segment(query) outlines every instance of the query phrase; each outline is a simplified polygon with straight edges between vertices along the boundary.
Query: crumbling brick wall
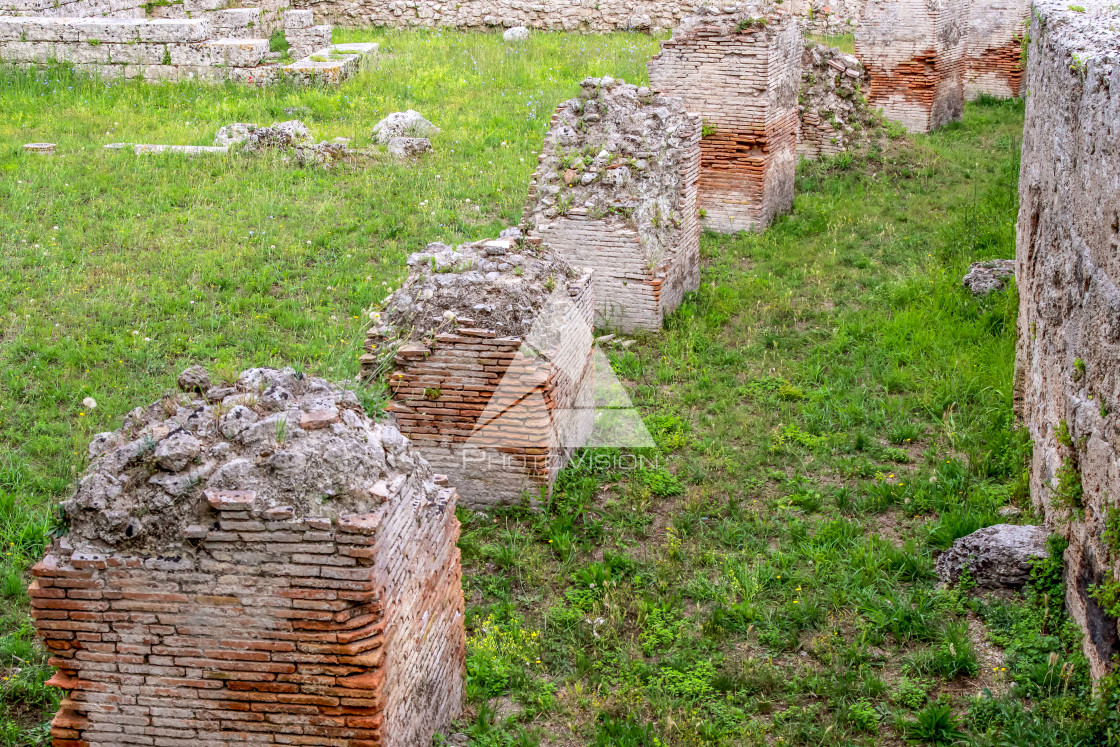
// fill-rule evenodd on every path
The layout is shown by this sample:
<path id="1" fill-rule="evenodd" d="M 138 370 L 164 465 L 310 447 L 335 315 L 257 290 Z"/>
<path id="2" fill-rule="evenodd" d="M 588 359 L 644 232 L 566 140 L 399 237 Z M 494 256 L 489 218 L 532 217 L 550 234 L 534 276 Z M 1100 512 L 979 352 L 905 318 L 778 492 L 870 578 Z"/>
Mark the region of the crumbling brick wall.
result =
<path id="1" fill-rule="evenodd" d="M 1023 73 L 1022 44 L 1029 13 L 1029 0 L 973 0 L 971 4 L 967 40 L 967 57 L 965 67 L 964 96 L 970 102 L 982 94 L 1003 98 L 1018 98 Z"/>
<path id="2" fill-rule="evenodd" d="M 798 17 L 799 24 L 805 33 L 824 34 L 850 34 L 859 23 L 864 0 L 789 0 L 788 5 L 791 12 Z"/>
<path id="3" fill-rule="evenodd" d="M 722 9 L 706 7 L 685 19 L 648 65 L 652 89 L 684 100 L 686 110 L 701 115 L 705 132 L 701 142 L 701 168 L 698 184 L 698 203 L 704 227 L 721 232 L 764 229 L 777 214 L 792 207 L 798 130 L 797 96 L 801 77 L 802 36 L 793 16 L 767 5 L 740 5 Z"/>
<path id="4" fill-rule="evenodd" d="M 465 642 L 454 490 L 432 472 L 397 429 L 371 422 L 352 393 L 288 370 L 254 369 L 244 372 L 234 386 L 211 386 L 201 369 L 189 369 L 179 380 L 186 391 L 129 414 L 121 431 L 100 434 L 89 447 L 93 463 L 65 508 L 70 532 L 50 546 L 30 589 L 35 623 L 58 671 L 49 683 L 69 691 L 51 727 L 55 747 L 263 744 L 415 747 L 458 715 L 463 693 Z"/>
<path id="5" fill-rule="evenodd" d="M 868 104 L 866 97 L 870 79 L 860 62 L 853 56 L 814 42 L 805 42 L 802 58 L 802 78 L 799 102 L 800 129 L 797 150 L 798 155 L 810 159 L 842 153 L 858 144 L 871 141 L 879 127 L 879 119 Z"/>
<path id="6" fill-rule="evenodd" d="M 869 101 L 873 107 L 881 108 L 886 118 L 900 123 L 913 132 L 929 132 L 962 117 L 964 96 L 963 82 L 970 0 L 867 0 L 855 36 L 855 54 L 867 69 L 871 79 Z"/>
<path id="7" fill-rule="evenodd" d="M 650 91 L 606 77 L 585 79 L 580 96 L 558 106 L 530 187 L 525 216 L 530 235 L 542 238 L 556 253 L 574 266 L 594 268 L 597 323 L 625 331 L 661 329 L 663 319 L 681 303 L 685 293 L 699 287 L 699 226 L 697 220 L 696 191 L 700 165 L 700 118 L 685 111 L 681 99 L 656 95 Z"/>
<path id="8" fill-rule="evenodd" d="M 522 240 L 519 229 L 511 229 L 504 238 L 452 247 L 436 243 L 409 258 L 409 279 L 387 300 L 385 312 L 375 312 L 362 362 L 367 381 L 387 373 L 392 400 L 388 406 L 401 430 L 437 470 L 449 476 L 465 505 L 478 508 L 519 501 L 526 495 L 533 502 L 550 489 L 560 469 L 590 431 L 594 414 L 591 405 L 594 295 L 590 268 L 574 269 L 538 240 Z"/>
<path id="9" fill-rule="evenodd" d="M 1120 129 L 1120 12 L 1107 0 L 1088 0 L 1080 13 L 1064 2 L 1044 0 L 1034 3 L 1026 77 L 1027 101 L 1022 150 L 1016 268 L 1020 297 L 1016 375 L 1016 403 L 1034 441 L 1030 478 L 1032 500 L 1049 525 L 1070 540 L 1066 556 L 1066 607 L 1085 631 L 1084 649 L 1094 676 L 1103 675 L 1120 648 L 1117 623 L 1089 593 L 1093 586 L 1120 577 L 1120 549 L 1103 537 L 1106 521 L 1120 507 Z"/>

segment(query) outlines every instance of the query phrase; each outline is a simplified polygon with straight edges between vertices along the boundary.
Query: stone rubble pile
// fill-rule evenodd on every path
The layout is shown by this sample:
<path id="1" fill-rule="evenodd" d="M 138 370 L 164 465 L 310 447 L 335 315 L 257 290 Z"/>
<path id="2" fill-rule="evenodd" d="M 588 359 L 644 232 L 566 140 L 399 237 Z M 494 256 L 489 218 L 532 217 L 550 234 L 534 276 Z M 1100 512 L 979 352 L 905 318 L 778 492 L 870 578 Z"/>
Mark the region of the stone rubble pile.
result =
<path id="1" fill-rule="evenodd" d="M 1004 260 L 998 259 L 972 263 L 967 274 L 962 279 L 962 285 L 976 296 L 983 296 L 1003 290 L 1007 287 L 1009 281 L 1015 277 L 1015 260 Z"/>
<path id="2" fill-rule="evenodd" d="M 956 540 L 949 549 L 937 557 L 936 570 L 942 582 L 955 585 L 965 573 L 974 585 L 983 588 L 1021 587 L 1029 581 L 1033 565 L 1039 560 L 1048 557 L 1047 541 L 1051 533 L 1042 526 L 999 524 L 984 528 Z"/>
<path id="3" fill-rule="evenodd" d="M 69 691 L 51 725 L 55 746 L 118 747 L 123 744 L 228 744 L 252 734 L 254 744 L 353 744 L 413 747 L 445 729 L 462 706 L 465 646 L 455 490 L 429 467 L 397 429 L 367 418 L 354 393 L 286 369 L 248 369 L 234 383 L 212 383 L 203 368 L 183 372 L 179 392 L 130 413 L 119 431 L 97 434 L 90 446 L 92 463 L 64 508 L 69 531 L 51 544 L 30 588 L 35 623 L 58 671 L 49 683 Z"/>
<path id="4" fill-rule="evenodd" d="M 811 159 L 838 154 L 871 140 L 879 126 L 879 119 L 866 100 L 870 79 L 857 57 L 814 42 L 806 42 L 802 56 L 802 79 L 799 97 L 800 131 L 797 150 L 798 155 Z"/>
<path id="5" fill-rule="evenodd" d="M 417 112 L 411 109 L 403 112 L 395 112 L 390 114 L 375 125 L 372 130 L 372 138 L 375 143 L 386 144 L 389 155 L 399 160 L 416 157 L 432 150 L 430 138 L 442 131 Z"/>
<path id="6" fill-rule="evenodd" d="M 500 238 L 452 247 L 435 242 L 409 258 L 409 279 L 386 301 L 384 311 L 373 313 L 362 363 L 364 379 L 377 379 L 387 371 L 392 400 L 387 410 L 434 468 L 448 475 L 465 505 L 476 508 L 516 502 L 527 494 L 533 502 L 549 489 L 576 445 L 582 445 L 581 430 L 590 430 L 593 411 L 585 407 L 593 377 L 591 361 L 594 300 L 591 269 L 575 269 L 538 240 L 523 239 L 519 229 L 508 229 Z"/>
<path id="7" fill-rule="evenodd" d="M 594 267 L 598 324 L 626 330 L 661 328 L 663 318 L 679 305 L 685 293 L 699 286 L 699 226 L 697 220 L 696 187 L 700 169 L 700 118 L 687 112 L 681 99 L 660 95 L 609 77 L 584 79 L 580 96 L 561 104 L 555 112 L 530 189 L 524 220 L 530 236 L 541 237 L 557 254 L 576 266 Z"/>

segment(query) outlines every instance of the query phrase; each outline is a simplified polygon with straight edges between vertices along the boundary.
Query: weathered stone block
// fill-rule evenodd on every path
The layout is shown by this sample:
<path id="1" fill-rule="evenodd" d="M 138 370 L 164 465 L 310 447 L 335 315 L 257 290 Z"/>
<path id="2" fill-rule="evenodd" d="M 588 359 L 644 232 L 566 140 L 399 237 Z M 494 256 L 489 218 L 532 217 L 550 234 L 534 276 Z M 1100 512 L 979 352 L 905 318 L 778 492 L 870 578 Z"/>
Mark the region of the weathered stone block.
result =
<path id="1" fill-rule="evenodd" d="M 215 61 L 231 67 L 254 67 L 260 64 L 269 50 L 269 41 L 261 39 L 222 39 L 209 42 L 208 46 Z"/>
<path id="2" fill-rule="evenodd" d="M 139 26 L 139 37 L 142 42 L 181 43 L 202 42 L 208 40 L 211 36 L 210 23 L 206 19 L 188 20 L 161 20 L 157 19 L 145 22 Z"/>
<path id="3" fill-rule="evenodd" d="M 1032 500 L 1049 525 L 1070 540 L 1066 555 L 1066 606 L 1086 634 L 1083 645 L 1093 676 L 1103 675 L 1120 649 L 1118 625 L 1090 594 L 1090 588 L 1120 574 L 1120 549 L 1103 539 L 1105 524 L 1120 500 L 1120 157 L 1120 9 L 1107 0 L 1089 0 L 1076 9 L 1064 2 L 1038 0 L 1033 7 L 1025 88 L 1028 92 L 1022 149 L 1016 248 L 1016 274 L 1020 298 L 1016 363 L 1016 404 L 1034 442 L 1030 478 Z"/>
<path id="4" fill-rule="evenodd" d="M 705 132 L 701 144 L 701 166 L 698 184 L 698 203 L 704 227 L 725 233 L 764 229 L 777 214 L 792 207 L 798 125 L 797 96 L 800 85 L 802 38 L 794 17 L 768 4 L 734 6 L 721 9 L 703 7 L 683 21 L 648 64 L 652 89 L 684 100 L 686 110 L 701 115 Z"/>

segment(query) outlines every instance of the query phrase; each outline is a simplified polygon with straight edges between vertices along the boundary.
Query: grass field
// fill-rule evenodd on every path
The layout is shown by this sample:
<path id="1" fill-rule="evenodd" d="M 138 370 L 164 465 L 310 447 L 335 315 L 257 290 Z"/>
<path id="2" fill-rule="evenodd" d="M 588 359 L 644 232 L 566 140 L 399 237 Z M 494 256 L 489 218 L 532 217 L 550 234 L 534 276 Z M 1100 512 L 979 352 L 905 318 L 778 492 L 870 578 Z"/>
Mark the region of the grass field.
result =
<path id="1" fill-rule="evenodd" d="M 967 106 L 963 123 L 856 158 L 801 166 L 795 210 L 762 235 L 703 237 L 703 284 L 659 334 L 611 357 L 658 443 L 657 467 L 623 473 L 588 458 L 567 470 L 547 511 L 461 517 L 468 634 L 468 710 L 458 727 L 476 745 L 818 745 L 971 744 L 985 746 L 1120 744 L 1113 686 L 1092 700 L 1078 634 L 1063 617 L 1055 563 L 1041 564 L 1024 594 L 993 597 L 937 588 L 931 559 L 957 537 L 1000 520 L 999 507 L 1017 505 L 1030 520 L 1023 470 L 1030 446 L 1011 418 L 1011 388 L 1016 300 L 1014 290 L 976 301 L 959 284 L 970 261 L 1013 255 L 1022 105 L 989 101 Z M 536 35 L 525 47 L 506 47 L 495 34 L 351 32 L 336 41 L 379 40 L 384 51 L 376 69 L 332 91 L 96 83 L 55 70 L 0 78 L 0 417 L 0 745 L 47 744 L 44 725 L 56 701 L 28 623 L 25 575 L 52 525 L 52 507 L 71 490 L 93 433 L 118 427 L 128 409 L 155 400 L 191 362 L 230 372 L 250 365 L 287 364 L 330 379 L 353 380 L 364 332 L 363 312 L 402 279 L 405 256 L 430 241 L 486 237 L 517 220 L 550 112 L 587 75 L 609 74 L 639 83 L 656 42 L 640 35 L 586 36 Z M 141 157 L 100 147 L 114 141 L 207 144 L 220 126 L 236 120 L 269 124 L 297 105 L 311 108 L 307 122 L 321 140 L 343 135 L 363 146 L 373 124 L 390 111 L 416 108 L 441 127 L 432 157 L 405 167 L 380 158 L 324 171 L 259 157 Z M 22 142 L 58 142 L 54 158 L 23 155 Z"/>

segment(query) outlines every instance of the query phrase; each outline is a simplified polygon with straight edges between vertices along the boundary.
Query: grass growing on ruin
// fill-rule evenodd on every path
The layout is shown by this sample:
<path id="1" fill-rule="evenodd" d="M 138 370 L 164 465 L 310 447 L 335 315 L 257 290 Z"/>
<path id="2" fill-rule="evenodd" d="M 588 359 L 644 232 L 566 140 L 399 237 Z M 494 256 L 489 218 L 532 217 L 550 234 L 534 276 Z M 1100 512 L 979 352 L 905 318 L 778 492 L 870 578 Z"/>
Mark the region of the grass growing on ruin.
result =
<path id="1" fill-rule="evenodd" d="M 975 745 L 1104 744 L 1109 712 L 1093 708 L 1074 631 L 1063 622 L 1051 564 L 1023 596 L 992 600 L 934 588 L 932 554 L 963 534 L 998 520 L 1001 505 L 1026 507 L 1023 468 L 1029 445 L 1011 426 L 1011 383 L 1016 299 L 1013 291 L 975 301 L 958 284 L 970 260 L 1012 256 L 1021 106 L 984 101 L 966 108 L 965 123 L 867 157 L 802 167 L 795 210 L 762 236 L 704 237 L 704 285 L 669 322 L 666 332 L 611 356 L 661 448 L 641 471 L 598 453 L 567 470 L 547 512 L 462 517 L 469 642 L 468 712 L 458 727 L 477 745 L 692 745 L 951 744 L 965 734 Z M 535 35 L 526 46 L 508 47 L 495 34 L 343 32 L 337 41 L 381 40 L 380 68 L 333 91 L 98 84 L 55 71 L 0 78 L 0 596 L 0 745 L 42 744 L 55 695 L 41 685 L 48 672 L 30 637 L 23 575 L 51 531 L 51 507 L 71 490 L 92 433 L 118 427 L 126 411 L 155 399 L 187 364 L 203 363 L 219 376 L 250 365 L 287 364 L 332 379 L 353 379 L 365 327 L 362 312 L 402 278 L 404 257 L 429 241 L 481 238 L 517 220 L 550 111 L 589 74 L 644 80 L 644 61 L 657 45 L 647 37 Z M 405 166 L 382 160 L 329 170 L 301 169 L 272 159 L 148 157 L 100 149 L 112 141 L 206 144 L 223 123 L 304 118 L 320 139 L 346 135 L 362 146 L 378 118 L 404 108 L 416 108 L 442 128 L 433 157 Z M 22 155 L 22 142 L 58 142 L 53 159 Z"/>

